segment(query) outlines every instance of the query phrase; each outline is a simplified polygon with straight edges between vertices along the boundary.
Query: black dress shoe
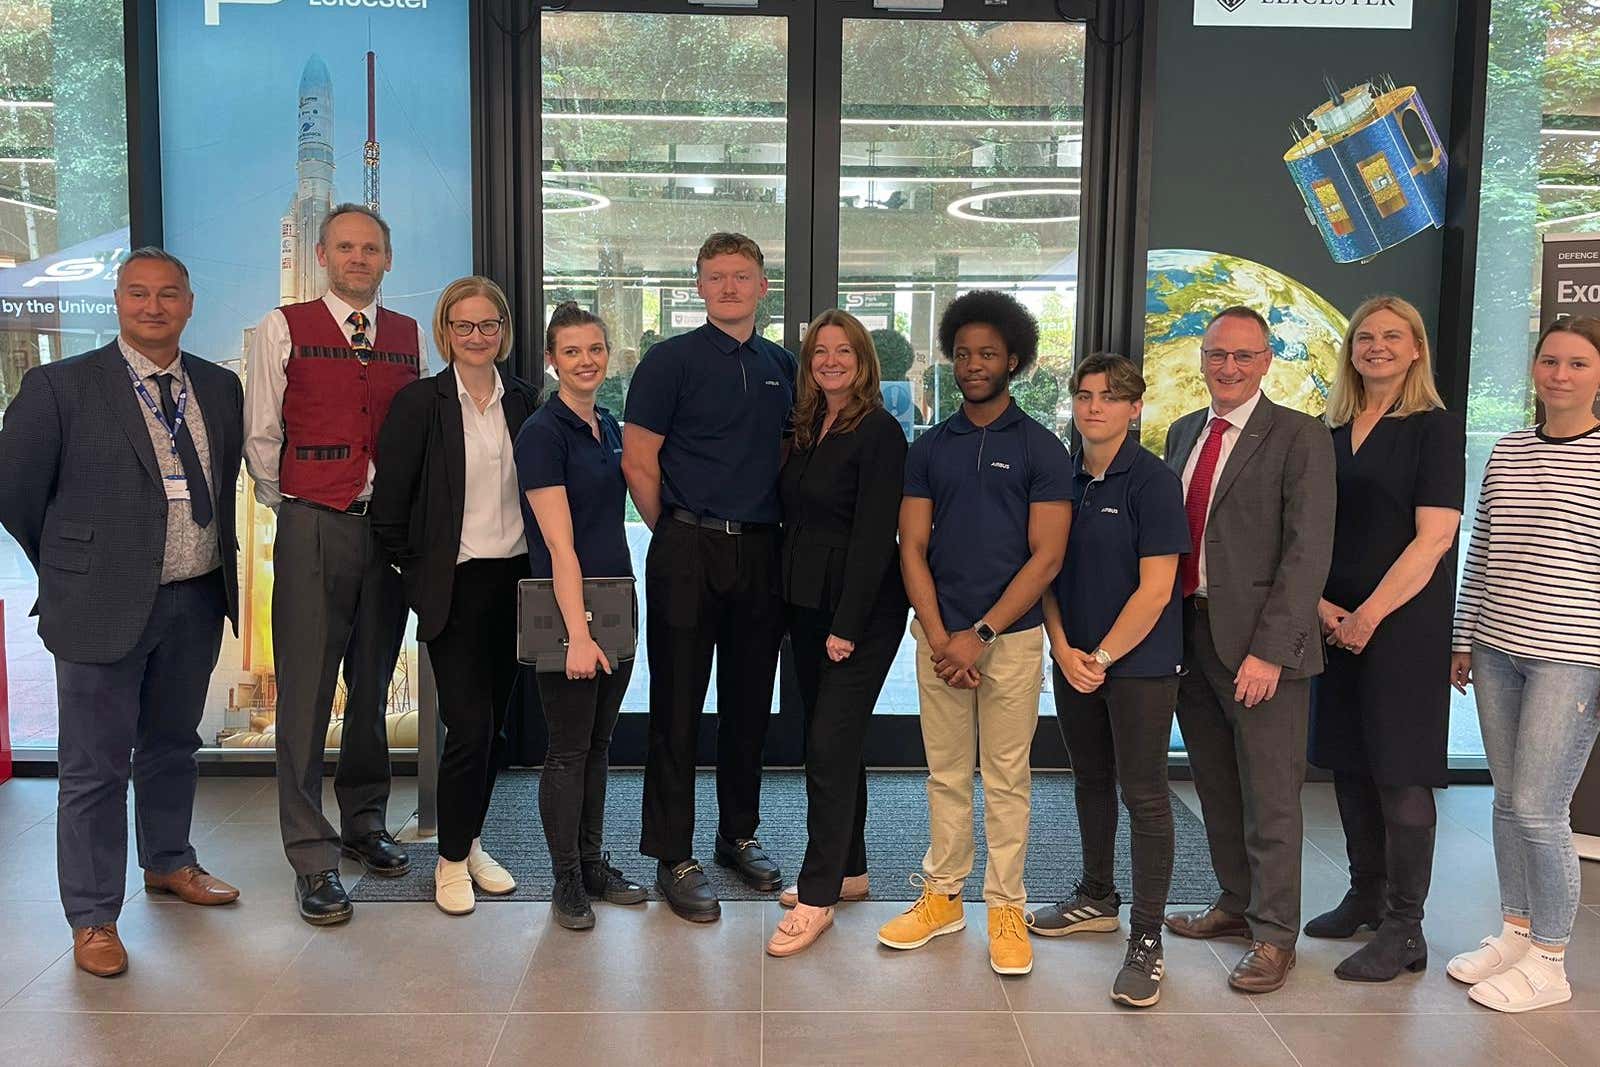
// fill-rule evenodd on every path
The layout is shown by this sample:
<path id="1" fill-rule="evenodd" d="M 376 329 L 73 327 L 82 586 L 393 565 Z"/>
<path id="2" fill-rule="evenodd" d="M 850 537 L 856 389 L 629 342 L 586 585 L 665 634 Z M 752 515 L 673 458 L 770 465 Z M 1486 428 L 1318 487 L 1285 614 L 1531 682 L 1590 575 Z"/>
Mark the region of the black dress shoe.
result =
<path id="1" fill-rule="evenodd" d="M 720 904 L 699 862 L 691 858 L 669 867 L 663 862 L 658 862 L 657 887 L 668 905 L 677 915 L 691 922 L 712 922 L 720 919 Z"/>
<path id="2" fill-rule="evenodd" d="M 337 870 L 328 870 L 313 874 L 297 876 L 295 886 L 300 914 L 305 921 L 314 925 L 331 925 L 347 921 L 353 913 L 353 905 L 340 880 Z"/>
<path id="3" fill-rule="evenodd" d="M 360 861 L 368 872 L 381 877 L 400 877 L 409 871 L 409 856 L 386 830 L 378 830 L 367 833 L 357 839 L 344 841 L 341 846 L 341 854 Z"/>
<path id="4" fill-rule="evenodd" d="M 782 885 L 782 876 L 779 867 L 765 852 L 757 839 L 749 838 L 731 842 L 719 833 L 715 839 L 714 858 L 718 865 L 735 870 L 743 881 L 752 889 L 764 892 L 778 890 Z"/>
<path id="5" fill-rule="evenodd" d="M 592 899 L 599 899 L 615 905 L 632 905 L 646 902 L 649 892 L 642 886 L 633 882 L 619 870 L 610 864 L 610 852 L 605 852 L 599 860 L 584 862 L 582 866 L 582 882 L 587 895 Z"/>

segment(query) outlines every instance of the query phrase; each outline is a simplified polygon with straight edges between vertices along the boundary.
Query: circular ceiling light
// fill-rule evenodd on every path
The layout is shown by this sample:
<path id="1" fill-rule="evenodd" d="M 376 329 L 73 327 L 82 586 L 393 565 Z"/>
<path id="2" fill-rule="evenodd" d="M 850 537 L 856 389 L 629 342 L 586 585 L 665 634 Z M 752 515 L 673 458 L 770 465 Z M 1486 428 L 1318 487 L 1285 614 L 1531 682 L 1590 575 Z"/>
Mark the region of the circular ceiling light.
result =
<path id="1" fill-rule="evenodd" d="M 1010 224 L 1036 224 L 1074 222 L 1079 220 L 1079 215 L 1016 216 L 987 214 L 978 214 L 989 202 L 1049 196 L 1071 197 L 1076 201 L 1080 194 L 1078 189 L 1062 187 L 1046 187 L 1003 190 L 977 193 L 952 201 L 946 208 L 947 214 L 953 217 L 970 221 Z"/>
<path id="2" fill-rule="evenodd" d="M 610 199 L 602 195 L 579 189 L 547 186 L 543 186 L 541 192 L 546 204 L 543 208 L 543 214 L 573 214 L 603 210 L 611 205 Z M 550 207 L 547 202 L 553 197 L 570 197 L 580 202 L 571 206 L 561 207 Z"/>

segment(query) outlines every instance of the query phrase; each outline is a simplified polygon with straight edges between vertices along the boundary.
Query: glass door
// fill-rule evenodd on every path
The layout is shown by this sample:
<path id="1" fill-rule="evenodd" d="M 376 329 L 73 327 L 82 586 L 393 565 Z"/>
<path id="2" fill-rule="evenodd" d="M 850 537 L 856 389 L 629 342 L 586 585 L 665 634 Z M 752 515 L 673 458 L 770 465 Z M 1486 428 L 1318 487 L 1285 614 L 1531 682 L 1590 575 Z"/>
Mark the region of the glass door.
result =
<path id="1" fill-rule="evenodd" d="M 838 47 L 838 65 L 826 85 L 837 94 L 838 119 L 827 146 L 818 141 L 818 294 L 857 315 L 872 332 L 882 365 L 886 404 L 901 415 L 911 438 L 950 415 L 962 401 L 949 368 L 938 352 L 937 323 L 947 304 L 963 292 L 988 287 L 1012 294 L 1036 315 L 1042 330 L 1036 369 L 1012 387 L 1023 410 L 1065 438 L 1070 429 L 1070 400 L 1065 386 L 1073 365 L 1082 148 L 1085 33 L 1083 25 L 1063 22 L 1049 3 L 1012 2 L 1001 8 L 948 0 L 940 13 L 925 15 L 877 11 L 866 0 L 828 5 L 832 25 L 819 26 L 818 37 Z M 916 716 L 918 709 L 913 643 L 906 638 L 879 701 L 871 757 L 886 762 L 920 760 L 916 731 L 883 716 Z M 1054 714 L 1048 679 L 1041 710 Z M 824 263 L 837 272 L 821 278 Z"/>

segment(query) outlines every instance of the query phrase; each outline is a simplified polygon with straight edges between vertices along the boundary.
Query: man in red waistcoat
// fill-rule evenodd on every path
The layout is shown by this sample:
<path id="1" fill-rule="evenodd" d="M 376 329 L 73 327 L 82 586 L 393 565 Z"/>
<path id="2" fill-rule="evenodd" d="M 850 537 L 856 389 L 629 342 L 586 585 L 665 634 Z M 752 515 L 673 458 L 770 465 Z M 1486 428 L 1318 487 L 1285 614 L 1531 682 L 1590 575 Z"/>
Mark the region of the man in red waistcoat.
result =
<path id="1" fill-rule="evenodd" d="M 389 226 L 375 213 L 360 205 L 340 204 L 323 221 L 316 251 L 330 288 L 321 299 L 275 308 L 257 326 L 247 356 L 244 453 L 259 502 L 277 511 L 272 616 L 277 685 L 276 747 L 280 821 L 285 850 L 295 872 L 300 914 L 315 926 L 344 922 L 354 910 L 337 872 L 341 851 L 375 874 L 395 878 L 408 870 L 409 859 L 385 828 L 390 772 L 385 716 L 386 697 L 403 636 L 406 613 L 400 581 L 371 532 L 366 514 L 374 480 L 379 431 L 395 393 L 420 376 L 427 348 L 418 322 L 376 305 L 377 292 L 392 260 Z M 341 659 L 347 694 L 335 783 L 341 825 L 338 833 L 322 813 L 322 762 Z"/>

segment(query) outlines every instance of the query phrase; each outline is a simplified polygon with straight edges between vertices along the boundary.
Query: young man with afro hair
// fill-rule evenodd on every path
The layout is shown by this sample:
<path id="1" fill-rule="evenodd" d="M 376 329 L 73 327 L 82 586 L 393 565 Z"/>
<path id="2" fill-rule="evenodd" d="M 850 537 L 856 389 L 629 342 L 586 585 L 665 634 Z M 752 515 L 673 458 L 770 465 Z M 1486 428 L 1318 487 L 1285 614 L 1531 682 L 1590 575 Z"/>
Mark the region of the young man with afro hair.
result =
<path id="1" fill-rule="evenodd" d="M 913 610 L 922 731 L 929 768 L 928 788 L 931 843 L 923 863 L 924 891 L 914 906 L 879 929 L 880 943 L 910 950 L 965 927 L 961 889 L 974 864 L 972 767 L 976 756 L 983 777 L 988 858 L 984 885 L 992 969 L 1001 974 L 1027 974 L 1033 964 L 1024 918 L 1023 869 L 1030 815 L 1029 753 L 1038 715 L 1043 641 L 1041 595 L 1062 565 L 1070 520 L 1072 466 L 1067 451 L 1053 433 L 1021 411 L 1010 395 L 1009 384 L 1036 360 L 1039 335 L 1036 321 L 1014 297 L 995 291 L 973 291 L 953 300 L 940 320 L 941 352 L 952 361 L 964 402 L 956 413 L 924 434 L 909 450 L 899 524 L 902 574 Z"/>

